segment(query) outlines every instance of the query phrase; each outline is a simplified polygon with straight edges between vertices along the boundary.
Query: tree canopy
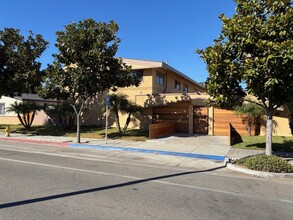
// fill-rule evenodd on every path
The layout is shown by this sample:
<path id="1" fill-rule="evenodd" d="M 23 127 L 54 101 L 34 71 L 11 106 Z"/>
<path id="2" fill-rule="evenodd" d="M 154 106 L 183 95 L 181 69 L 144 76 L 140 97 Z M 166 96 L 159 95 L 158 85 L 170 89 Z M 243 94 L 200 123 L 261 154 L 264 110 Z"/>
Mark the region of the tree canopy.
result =
<path id="1" fill-rule="evenodd" d="M 86 19 L 77 23 L 72 23 L 66 26 L 64 31 L 60 31 L 56 32 L 57 38 L 56 46 L 60 53 L 53 55 L 55 59 L 54 63 L 48 66 L 47 73 L 41 95 L 52 98 L 61 98 L 66 100 L 71 104 L 75 111 L 77 116 L 77 128 L 79 132 L 79 117 L 87 100 L 94 98 L 98 93 L 106 91 L 110 89 L 115 91 L 119 87 L 125 87 L 133 85 L 138 86 L 140 82 L 140 78 L 129 74 L 130 68 L 122 62 L 122 59 L 115 57 L 120 40 L 116 35 L 119 26 L 113 21 L 108 22 L 110 23 L 97 22 L 92 19 Z M 79 133 L 78 135 L 78 143 L 79 141 Z"/>
<path id="2" fill-rule="evenodd" d="M 267 123 L 267 138 L 266 153 L 271 155 L 272 120 L 272 116 L 275 109 L 283 104 L 292 101 L 293 87 L 293 15 L 292 0 L 234 0 L 237 4 L 236 8 L 236 12 L 231 18 L 221 15 L 220 18 L 223 24 L 221 33 L 212 46 L 207 47 L 206 49 L 197 51 L 207 64 L 209 75 L 207 82 L 207 89 L 214 103 L 223 108 L 231 108 L 242 103 L 247 97 L 248 94 L 257 97 L 258 103 L 266 109 L 268 118 Z M 242 86 L 244 82 L 246 86 L 244 90 Z"/>
<path id="3" fill-rule="evenodd" d="M 46 48 L 48 44 L 41 35 L 34 35 L 31 31 L 27 39 L 20 34 L 20 30 L 12 28 L 5 28 L 4 30 L 0 30 L 0 98 L 2 95 L 13 96 L 16 94 L 24 93 L 35 92 L 37 87 L 41 86 L 41 80 L 44 72 L 40 70 L 41 64 L 37 59 L 39 58 Z"/>

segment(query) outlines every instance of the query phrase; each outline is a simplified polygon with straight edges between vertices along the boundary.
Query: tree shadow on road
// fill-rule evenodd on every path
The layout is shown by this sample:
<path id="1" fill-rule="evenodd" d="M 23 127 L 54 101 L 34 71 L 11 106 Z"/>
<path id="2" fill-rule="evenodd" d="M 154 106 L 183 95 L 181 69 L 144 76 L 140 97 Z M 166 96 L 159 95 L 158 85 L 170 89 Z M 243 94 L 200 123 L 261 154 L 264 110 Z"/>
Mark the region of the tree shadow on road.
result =
<path id="1" fill-rule="evenodd" d="M 106 186 L 88 189 L 72 192 L 65 193 L 42 197 L 30 199 L 13 202 L 8 203 L 0 204 L 0 209 L 8 208 L 13 207 L 30 204 L 42 202 L 52 200 L 69 197 L 79 195 L 96 192 L 101 191 L 118 188 L 127 186 L 134 185 L 146 182 L 150 182 L 154 181 L 155 182 L 159 180 L 187 175 L 201 173 L 209 172 L 224 168 L 226 166 L 221 166 L 210 169 L 195 171 L 184 172 L 172 174 L 161 176 L 153 177 L 144 179 L 140 178 L 137 178 L 137 180 Z"/>

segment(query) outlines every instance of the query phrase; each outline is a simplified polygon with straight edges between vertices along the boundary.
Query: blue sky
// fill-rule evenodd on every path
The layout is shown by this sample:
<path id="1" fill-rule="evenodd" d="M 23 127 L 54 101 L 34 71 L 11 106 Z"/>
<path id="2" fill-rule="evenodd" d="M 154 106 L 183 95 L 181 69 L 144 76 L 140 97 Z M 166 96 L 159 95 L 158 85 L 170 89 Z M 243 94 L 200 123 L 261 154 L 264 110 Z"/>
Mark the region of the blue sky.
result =
<path id="1" fill-rule="evenodd" d="M 64 30 L 64 26 L 72 22 L 77 22 L 86 18 L 92 18 L 98 21 L 109 22 L 111 19 L 118 23 L 120 29 L 117 35 L 121 40 L 117 56 L 121 57 L 151 60 L 168 62 L 168 64 L 182 72 L 198 82 L 205 81 L 207 76 L 206 66 L 195 52 L 195 48 L 204 48 L 211 45 L 220 32 L 221 28 L 221 22 L 217 16 L 223 13 L 230 17 L 234 14 L 235 4 L 233 0 L 118 0 L 8 0 L 2 0 L 1 4 L 0 25 L 1 31 L 5 27 L 11 27 L 20 29 L 22 34 L 26 36 L 31 29 L 35 34 L 41 34 L 50 43 L 49 47 L 40 59 L 44 67 L 53 60 L 51 55 L 57 52 L 55 47 L 56 31 Z"/>

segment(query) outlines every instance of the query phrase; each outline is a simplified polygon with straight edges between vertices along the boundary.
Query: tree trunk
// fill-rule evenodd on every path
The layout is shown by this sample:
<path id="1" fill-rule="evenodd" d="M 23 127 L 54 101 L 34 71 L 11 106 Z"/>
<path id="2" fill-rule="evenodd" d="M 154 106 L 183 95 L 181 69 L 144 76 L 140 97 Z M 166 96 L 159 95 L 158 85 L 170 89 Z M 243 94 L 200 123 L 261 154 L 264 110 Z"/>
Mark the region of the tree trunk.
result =
<path id="1" fill-rule="evenodd" d="M 291 111 L 289 111 L 289 113 L 288 117 L 290 130 L 292 135 L 293 135 L 293 112 Z"/>
<path id="2" fill-rule="evenodd" d="M 251 136 L 252 124 L 252 123 L 249 119 L 248 124 L 248 135 Z"/>
<path id="3" fill-rule="evenodd" d="M 117 113 L 116 116 L 116 125 L 118 129 L 119 134 L 123 133 L 121 132 L 121 128 L 119 118 L 119 113 Z"/>
<path id="4" fill-rule="evenodd" d="M 25 124 L 21 115 L 18 113 L 17 116 L 21 124 L 25 127 Z"/>
<path id="5" fill-rule="evenodd" d="M 131 114 L 129 113 L 126 121 L 123 129 L 122 132 L 125 133 L 130 122 L 131 118 Z"/>
<path id="6" fill-rule="evenodd" d="M 273 108 L 270 104 L 269 107 L 267 109 L 267 115 L 266 132 L 266 150 L 265 154 L 269 156 L 272 155 L 272 128 L 273 122 L 272 124 L 273 112 Z"/>
<path id="7" fill-rule="evenodd" d="M 80 143 L 80 115 L 78 111 L 77 116 L 77 143 Z"/>
<path id="8" fill-rule="evenodd" d="M 76 122 L 77 126 L 76 124 L 77 132 L 77 143 L 80 143 L 80 117 L 84 104 L 83 106 L 83 102 L 82 104 L 79 111 L 77 111 L 76 106 L 73 104 L 71 104 L 72 108 L 73 108 L 76 115 L 77 121 L 76 120 L 77 124 Z"/>
<path id="9" fill-rule="evenodd" d="M 31 121 L 30 119 L 29 127 L 31 127 L 35 117 L 36 111 L 34 110 L 32 114 Z"/>

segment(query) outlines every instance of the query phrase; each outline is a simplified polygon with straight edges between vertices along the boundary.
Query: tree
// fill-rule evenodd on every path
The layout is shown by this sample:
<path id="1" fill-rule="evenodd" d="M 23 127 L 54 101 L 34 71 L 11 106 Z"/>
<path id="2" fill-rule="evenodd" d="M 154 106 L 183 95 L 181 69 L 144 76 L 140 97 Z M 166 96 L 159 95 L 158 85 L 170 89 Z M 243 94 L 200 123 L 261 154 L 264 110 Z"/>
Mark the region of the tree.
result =
<path id="1" fill-rule="evenodd" d="M 8 107 L 6 111 L 9 112 L 15 112 L 20 122 L 25 128 L 29 130 L 30 129 L 35 117 L 37 111 L 41 110 L 44 108 L 34 103 L 22 103 L 14 102 L 14 104 L 11 104 L 10 107 Z"/>
<path id="2" fill-rule="evenodd" d="M 274 111 L 285 103 L 292 101 L 293 87 L 293 16 L 292 0 L 234 0 L 237 4 L 236 11 L 232 18 L 228 18 L 224 15 L 219 16 L 223 23 L 221 33 L 212 46 L 207 47 L 206 49 L 197 51 L 207 64 L 207 68 L 209 75 L 207 82 L 207 89 L 215 104 L 221 107 L 227 108 L 231 108 L 240 104 L 247 98 L 247 95 L 252 95 L 257 98 L 257 103 L 264 107 L 267 115 L 266 154 L 271 156 L 272 150 L 272 119 Z M 240 84 L 246 83 L 245 91 Z"/>
<path id="3" fill-rule="evenodd" d="M 34 35 L 31 31 L 26 40 L 24 36 L 20 35 L 20 30 L 12 28 L 5 28 L 4 31 L 0 30 L 0 97 L 3 95 L 9 96 L 13 96 L 17 94 L 24 93 L 28 93 L 35 92 L 36 88 L 41 85 L 41 79 L 44 72 L 40 70 L 41 66 L 41 63 L 37 61 L 46 48 L 48 44 L 41 35 Z"/>
<path id="4" fill-rule="evenodd" d="M 110 105 L 109 107 L 111 111 L 115 116 L 116 125 L 118 130 L 118 133 L 121 135 L 125 133 L 129 124 L 131 120 L 131 116 L 136 113 L 141 111 L 142 110 L 141 106 L 139 106 L 131 102 L 127 99 L 127 95 L 119 93 L 114 93 L 110 95 Z M 123 129 L 121 129 L 119 113 L 126 114 L 128 115 L 124 126 Z"/>
<path id="5" fill-rule="evenodd" d="M 115 36 L 118 29 L 118 25 L 114 21 L 110 21 L 108 24 L 103 22 L 96 22 L 92 19 L 85 19 L 85 20 L 65 26 L 65 31 L 57 31 L 57 46 L 59 53 L 53 55 L 55 59 L 54 63 L 48 66 L 44 86 L 41 92 L 41 95 L 52 98 L 60 98 L 68 101 L 74 110 L 76 115 L 77 133 L 77 142 L 80 143 L 80 117 L 84 109 L 86 102 L 96 97 L 98 93 L 104 92 L 110 89 L 116 91 L 118 87 L 125 87 L 133 85 L 138 86 L 140 82 L 140 78 L 129 74 L 130 68 L 122 62 L 122 59 L 114 57 L 118 49 L 120 39 Z"/>
<path id="6" fill-rule="evenodd" d="M 63 130 L 69 130 L 73 128 L 75 119 L 75 113 L 72 107 L 67 103 L 63 103 L 52 106 L 51 108 L 49 108 L 45 109 L 46 114 L 53 120 L 54 125 L 56 125 L 56 124 L 62 127 Z"/>
<path id="7" fill-rule="evenodd" d="M 253 123 L 257 120 L 264 114 L 265 114 L 265 109 L 262 107 L 254 103 L 244 103 L 240 106 L 238 106 L 234 108 L 236 115 L 239 115 L 244 116 L 244 121 L 247 121 L 248 127 L 248 135 L 251 136 L 251 131 Z"/>
<path id="8" fill-rule="evenodd" d="M 122 132 L 123 133 L 125 133 L 128 127 L 131 120 L 131 116 L 132 116 L 136 113 L 141 113 L 142 111 L 142 107 L 138 105 L 136 105 L 136 104 L 129 101 L 127 106 L 126 107 L 123 111 L 128 115 L 124 126 Z"/>

